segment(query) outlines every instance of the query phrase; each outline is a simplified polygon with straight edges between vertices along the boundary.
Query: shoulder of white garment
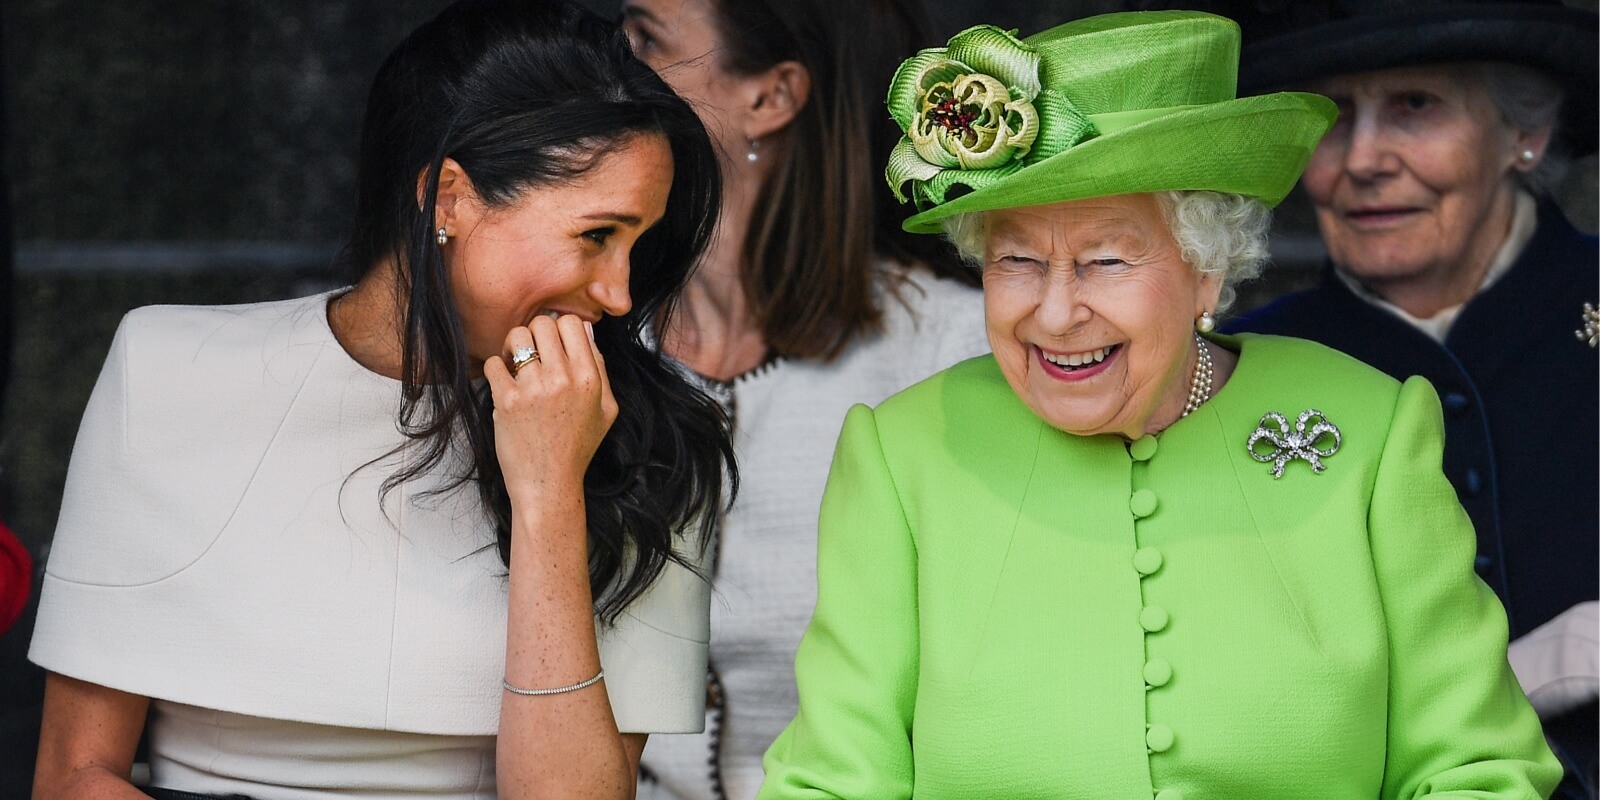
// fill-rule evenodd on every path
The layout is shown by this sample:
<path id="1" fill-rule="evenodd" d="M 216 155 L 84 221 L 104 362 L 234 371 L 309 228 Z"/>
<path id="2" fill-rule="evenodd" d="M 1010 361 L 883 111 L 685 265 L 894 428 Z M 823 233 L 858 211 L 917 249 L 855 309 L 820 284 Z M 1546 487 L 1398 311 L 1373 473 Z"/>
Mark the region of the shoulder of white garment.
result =
<path id="1" fill-rule="evenodd" d="M 685 563 L 668 562 L 655 583 L 620 615 L 613 626 L 602 626 L 597 630 L 600 654 L 608 693 L 619 731 L 639 733 L 688 733 L 701 731 L 704 724 L 704 679 L 707 667 L 711 590 L 708 565 L 709 548 L 702 547 L 693 534 L 686 531 L 677 548 Z"/>
<path id="2" fill-rule="evenodd" d="M 328 338 L 324 312 L 326 296 L 278 302 L 225 307 L 155 306 L 133 310 L 122 320 L 80 426 L 49 566 L 54 577 L 103 585 L 135 585 L 160 579 L 192 561 L 222 526 Z"/>

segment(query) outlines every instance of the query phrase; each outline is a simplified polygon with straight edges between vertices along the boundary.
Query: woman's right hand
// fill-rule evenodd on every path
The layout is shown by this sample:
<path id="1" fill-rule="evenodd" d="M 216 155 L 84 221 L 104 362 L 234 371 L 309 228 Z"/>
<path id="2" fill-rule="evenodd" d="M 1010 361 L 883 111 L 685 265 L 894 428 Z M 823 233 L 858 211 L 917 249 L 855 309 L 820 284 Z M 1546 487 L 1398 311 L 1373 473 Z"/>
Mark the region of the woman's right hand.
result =
<path id="1" fill-rule="evenodd" d="M 483 370 L 493 393 L 496 449 L 507 489 L 513 501 L 537 497 L 549 491 L 568 492 L 580 487 L 589 463 L 619 412 L 605 370 L 604 361 L 594 340 L 592 324 L 571 314 L 555 319 L 539 315 L 528 326 L 511 329 L 505 340 L 505 355 L 489 358 Z M 513 372 L 511 354 L 524 347 L 533 347 L 539 356 Z"/>
<path id="2" fill-rule="evenodd" d="M 619 412 L 589 323 L 569 314 L 554 320 L 542 316 L 506 335 L 505 355 L 488 358 L 484 371 L 493 392 L 496 451 L 512 506 L 512 544 L 509 572 L 505 681 L 526 688 L 558 688 L 586 680 L 601 672 L 588 565 L 584 472 Z M 644 737 L 619 734 L 603 680 L 579 690 L 547 696 L 503 695 L 497 743 L 496 775 L 501 798 L 558 797 L 630 797 Z M 510 355 L 525 347 L 535 347 L 539 357 L 512 373 Z"/>

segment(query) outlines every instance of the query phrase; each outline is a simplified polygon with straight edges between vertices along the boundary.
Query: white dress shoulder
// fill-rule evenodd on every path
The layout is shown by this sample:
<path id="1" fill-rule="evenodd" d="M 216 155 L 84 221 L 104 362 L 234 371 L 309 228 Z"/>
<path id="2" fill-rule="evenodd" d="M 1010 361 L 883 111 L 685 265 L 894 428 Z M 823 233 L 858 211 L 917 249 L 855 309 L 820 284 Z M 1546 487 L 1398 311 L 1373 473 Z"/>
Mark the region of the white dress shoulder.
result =
<path id="1" fill-rule="evenodd" d="M 409 454 L 397 424 L 401 384 L 363 369 L 337 344 L 326 321 L 327 294 L 297 300 L 231 307 L 152 307 L 131 312 L 122 323 L 79 428 L 29 658 L 53 672 L 152 698 L 151 761 L 154 784 L 180 790 L 290 798 L 330 797 L 360 790 L 365 797 L 493 797 L 493 737 L 498 725 L 506 623 L 506 574 L 472 484 L 449 489 L 449 465 L 382 492 L 382 483 Z M 601 629 L 601 655 L 617 723 L 626 732 L 692 732 L 702 727 L 709 587 L 688 569 L 672 565 L 614 627 Z"/>

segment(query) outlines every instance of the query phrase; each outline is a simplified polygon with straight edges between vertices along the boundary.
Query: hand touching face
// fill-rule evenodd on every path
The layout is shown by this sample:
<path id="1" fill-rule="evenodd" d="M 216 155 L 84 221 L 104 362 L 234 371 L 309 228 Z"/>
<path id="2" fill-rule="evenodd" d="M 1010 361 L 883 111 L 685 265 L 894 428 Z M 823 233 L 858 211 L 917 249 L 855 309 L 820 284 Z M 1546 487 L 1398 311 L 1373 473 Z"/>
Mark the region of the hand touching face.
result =
<path id="1" fill-rule="evenodd" d="M 629 292 L 630 254 L 638 239 L 664 215 L 673 173 L 672 155 L 664 137 L 643 134 L 628 140 L 579 176 L 561 184 L 531 188 L 507 207 L 490 208 L 471 191 L 470 179 L 449 159 L 441 172 L 438 220 L 451 238 L 443 249 L 470 359 L 476 365 L 503 354 L 508 331 L 530 325 L 537 317 L 571 315 L 593 324 L 606 315 L 623 315 L 632 307 Z"/>
<path id="2" fill-rule="evenodd" d="M 493 394 L 496 450 L 506 486 L 517 508 L 523 500 L 534 502 L 581 493 L 583 474 L 619 411 L 605 371 L 604 360 L 594 340 L 592 324 L 570 314 L 555 318 L 540 315 L 529 326 L 513 328 L 505 338 L 505 348 L 512 358 L 491 357 L 484 367 Z M 530 348 L 534 354 L 529 361 L 516 358 Z"/>
<path id="3" fill-rule="evenodd" d="M 451 238 L 444 251 L 471 362 L 482 366 L 494 397 L 496 447 L 506 484 L 514 498 L 543 489 L 581 493 L 583 473 L 618 412 L 591 327 L 605 315 L 620 316 L 630 311 L 630 254 L 639 237 L 664 216 L 674 167 L 667 142 L 660 136 L 641 136 L 628 140 L 575 179 L 561 184 L 528 189 L 509 207 L 489 208 L 475 197 L 452 161 L 441 174 L 441 221 Z M 539 359 L 514 369 L 510 355 L 522 347 L 534 347 Z"/>

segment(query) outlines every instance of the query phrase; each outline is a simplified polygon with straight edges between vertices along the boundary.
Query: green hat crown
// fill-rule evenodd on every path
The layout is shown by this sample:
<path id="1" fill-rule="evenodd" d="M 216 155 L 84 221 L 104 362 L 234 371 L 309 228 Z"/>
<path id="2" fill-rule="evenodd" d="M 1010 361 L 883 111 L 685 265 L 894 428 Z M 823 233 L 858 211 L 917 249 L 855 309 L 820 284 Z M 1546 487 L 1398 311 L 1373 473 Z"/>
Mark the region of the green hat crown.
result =
<path id="1" fill-rule="evenodd" d="M 905 134 L 891 154 L 886 177 L 898 200 L 915 202 L 922 212 L 907 222 L 907 230 L 937 230 L 936 220 L 956 213 L 1161 189 L 1207 189 L 1247 194 L 1275 204 L 1287 193 L 1334 114 L 1332 103 L 1315 95 L 1287 93 L 1235 100 L 1240 35 L 1236 23 L 1196 11 L 1110 13 L 1062 25 L 1024 39 L 993 26 L 979 25 L 954 36 L 946 47 L 923 50 L 902 64 L 892 80 L 887 100 L 889 111 Z M 1161 172 L 1173 145 L 1190 160 L 1175 171 Z M 1188 132 L 1172 142 L 1174 128 Z"/>

